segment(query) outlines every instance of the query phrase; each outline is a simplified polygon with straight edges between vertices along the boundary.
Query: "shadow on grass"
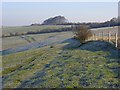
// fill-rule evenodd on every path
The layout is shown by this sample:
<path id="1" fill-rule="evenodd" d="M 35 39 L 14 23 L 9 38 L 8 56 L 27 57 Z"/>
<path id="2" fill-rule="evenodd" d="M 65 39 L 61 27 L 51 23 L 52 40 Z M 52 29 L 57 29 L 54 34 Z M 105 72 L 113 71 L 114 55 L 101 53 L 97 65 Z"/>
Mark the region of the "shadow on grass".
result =
<path id="1" fill-rule="evenodd" d="M 111 53 L 107 56 L 105 56 L 105 57 L 108 62 L 111 58 L 112 61 L 113 59 L 116 61 L 109 62 L 105 64 L 110 64 L 115 62 L 120 63 L 115 60 L 119 60 L 119 59 L 116 54 L 118 53 L 118 50 L 111 44 L 107 42 L 103 41 L 90 41 L 81 45 L 78 40 L 76 40 L 72 38 L 69 39 L 68 39 L 62 42 L 63 43 L 67 43 L 67 45 L 63 46 L 62 50 L 63 48 L 63 50 L 68 49 L 72 49 L 85 50 L 93 52 L 102 51 L 108 52 Z M 22 83 L 19 87 L 19 88 L 26 87 L 33 87 L 37 86 L 42 85 L 42 83 L 46 81 L 47 83 L 46 79 L 42 79 L 45 77 L 43 76 L 47 76 L 46 73 L 46 71 L 50 70 L 50 66 L 57 64 L 59 65 L 56 66 L 57 68 L 62 66 L 64 65 L 60 63 L 62 62 L 58 62 L 57 58 L 56 58 L 48 64 L 45 64 L 44 68 L 42 70 L 35 74 L 35 76 L 34 76 L 28 80 L 26 80 L 23 82 Z M 106 69 L 107 67 L 110 71 L 111 69 L 113 73 L 118 74 L 120 73 L 118 72 L 120 68 L 119 67 L 115 67 L 111 68 L 110 67 L 106 65 Z M 113 85 L 113 86 L 111 85 L 113 84 L 108 84 L 108 86 L 107 87 L 120 87 L 120 86 Z M 62 59 L 64 60 L 64 62 L 66 57 L 63 59 L 63 56 L 60 60 Z M 51 70 L 52 70 L 56 67 L 52 67 Z M 119 78 L 119 76 L 118 76 L 114 78 Z M 94 90 L 99 90 L 97 89 L 91 89 Z M 66 53 L 66 55 L 69 55 L 69 54 Z M 66 59 L 69 60 L 69 58 Z M 64 54 L 63 52 L 62 54 Z M 83 79 L 85 79 L 84 77 Z M 70 56 L 67 56 L 68 57 Z M 62 81 L 61 82 L 62 84 Z"/>
<path id="2" fill-rule="evenodd" d="M 76 49 L 74 48 L 81 50 L 85 50 L 93 52 L 97 52 L 100 51 L 104 52 L 108 52 L 109 54 L 106 56 L 105 57 L 107 61 L 106 66 L 109 70 L 116 74 L 116 77 L 114 77 L 120 79 L 120 65 L 119 67 L 120 63 L 120 50 L 115 47 L 116 46 L 111 43 L 104 41 L 99 40 L 97 41 L 89 41 L 83 44 L 79 44 L 75 43 L 77 42 L 77 40 L 73 42 L 73 41 L 70 40 L 72 39 L 69 39 L 64 42 L 62 43 L 70 43 L 68 44 L 62 48 L 64 49 L 68 49 L 72 48 Z M 120 85 L 118 86 L 115 87 L 120 87 Z"/>
<path id="3" fill-rule="evenodd" d="M 68 49 L 76 49 L 85 50 L 93 52 L 102 51 L 109 52 L 111 56 L 112 57 L 116 58 L 120 58 L 120 54 L 119 56 L 120 51 L 120 50 L 119 50 L 111 43 L 104 41 L 99 40 L 97 41 L 89 41 L 85 43 L 81 44 L 80 44 L 79 40 L 73 39 L 75 38 L 72 38 L 68 39 L 62 42 L 62 43 L 66 43 L 68 44 L 62 47 L 63 50 Z"/>
<path id="4" fill-rule="evenodd" d="M 60 42 L 63 44 L 64 43 L 68 44 L 62 47 L 63 50 L 68 49 L 75 49 L 79 47 L 80 47 L 81 44 L 80 44 L 79 40 L 77 40 L 73 38 L 69 38 L 69 39 L 64 40 L 66 41 Z"/>

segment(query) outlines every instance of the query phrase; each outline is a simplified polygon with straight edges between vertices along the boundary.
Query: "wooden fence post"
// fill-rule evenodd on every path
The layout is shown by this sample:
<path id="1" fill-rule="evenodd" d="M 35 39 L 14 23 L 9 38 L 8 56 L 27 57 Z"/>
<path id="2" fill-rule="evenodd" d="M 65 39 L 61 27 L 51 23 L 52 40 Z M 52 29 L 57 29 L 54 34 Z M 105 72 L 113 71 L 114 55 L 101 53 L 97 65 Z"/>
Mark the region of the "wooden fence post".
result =
<path id="1" fill-rule="evenodd" d="M 117 33 L 115 33 L 115 43 L 116 45 L 115 46 L 117 47 L 117 42 L 118 44 L 117 39 L 118 41 Z"/>
<path id="2" fill-rule="evenodd" d="M 101 38 L 101 33 L 99 31 L 99 41 Z"/>
<path id="3" fill-rule="evenodd" d="M 102 40 L 104 40 L 104 36 L 103 38 L 104 34 L 103 36 L 104 33 L 102 31 Z"/>
<path id="4" fill-rule="evenodd" d="M 109 31 L 108 34 L 108 42 L 110 42 L 111 36 L 110 38 L 111 35 Z"/>
<path id="5" fill-rule="evenodd" d="M 97 35 L 95 33 L 95 40 L 97 40 Z"/>
<path id="6" fill-rule="evenodd" d="M 93 34 L 93 40 L 97 40 L 95 38 L 95 34 Z"/>

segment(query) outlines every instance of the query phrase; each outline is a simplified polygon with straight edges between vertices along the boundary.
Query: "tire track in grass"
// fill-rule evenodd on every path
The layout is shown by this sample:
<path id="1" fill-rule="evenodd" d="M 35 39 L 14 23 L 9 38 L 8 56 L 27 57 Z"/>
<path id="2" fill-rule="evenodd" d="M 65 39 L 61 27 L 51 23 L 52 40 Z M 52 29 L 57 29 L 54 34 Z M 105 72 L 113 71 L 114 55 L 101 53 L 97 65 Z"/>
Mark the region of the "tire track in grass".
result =
<path id="1" fill-rule="evenodd" d="M 17 74 L 23 70 L 23 71 L 26 70 L 27 70 L 24 74 L 23 72 L 24 75 L 26 72 L 29 72 L 27 73 L 28 75 L 30 73 L 30 76 L 28 77 L 25 76 L 26 79 L 32 77 L 32 75 L 33 75 L 39 70 L 43 68 L 43 65 L 45 65 L 51 61 L 52 60 L 53 60 L 52 57 L 53 59 L 56 53 L 56 51 L 51 49 L 46 49 L 43 53 L 39 55 L 40 54 L 33 56 L 35 57 L 31 57 L 31 58 L 35 59 L 31 61 L 33 62 L 29 62 L 24 65 L 23 66 L 12 73 L 10 73 L 10 74 L 5 77 L 7 78 L 4 78 L 4 83 L 4 87 L 12 87 L 8 85 L 7 86 L 5 85 L 6 83 L 10 83 L 10 81 L 15 82 L 16 82 L 17 78 L 12 80 L 12 77 L 16 77 Z M 29 71 L 28 69 L 26 68 L 29 68 L 30 69 L 31 67 L 32 64 L 32 69 L 30 71 L 30 72 L 27 71 Z M 39 63 L 40 65 L 39 69 L 37 65 Z M 20 80 L 20 82 L 22 81 L 24 80 Z M 45 52 L 48 51 L 47 53 Z M 49 59 L 50 57 L 51 59 Z M 16 85 L 15 87 L 17 87 Z M 13 85 L 12 86 L 13 88 Z"/>
<path id="2" fill-rule="evenodd" d="M 45 75 L 46 77 L 46 71 L 51 65 L 52 64 L 56 62 L 57 57 L 56 56 L 53 60 L 48 63 L 44 65 L 43 69 L 37 72 L 36 72 L 35 76 L 34 76 L 27 80 L 24 80 L 20 86 L 18 88 L 30 87 L 28 88 L 32 87 L 30 88 L 34 87 L 39 84 L 39 86 L 41 82 L 41 84 L 45 81 L 47 81 L 42 79 Z M 59 55 L 60 54 L 56 55 L 59 56 Z"/>
<path id="3" fill-rule="evenodd" d="M 63 58 L 63 60 L 66 60 L 70 58 L 71 57 L 73 57 L 69 55 L 67 56 L 63 55 L 66 53 L 66 55 L 69 54 L 65 51 L 60 51 L 58 54 L 52 61 L 47 64 L 45 64 L 43 69 L 35 74 L 35 76 L 34 76 L 28 80 L 23 81 L 23 83 L 18 87 L 20 88 L 24 87 L 22 88 L 26 87 L 24 88 L 29 87 L 30 88 L 40 86 L 41 88 L 42 84 L 47 80 L 43 78 L 46 77 L 47 77 L 48 73 L 48 69 L 49 70 L 55 71 L 53 70 L 54 68 L 56 72 L 57 72 L 56 69 L 57 66 L 60 70 L 59 72 L 58 70 L 58 73 L 55 74 L 61 75 L 65 73 L 64 72 L 63 68 L 64 66 L 67 62 L 68 61 L 64 61 L 60 62 L 62 61 L 58 59 L 61 58 Z M 59 76 L 61 77 L 57 77 L 60 78 L 61 83 L 60 86 L 60 87 L 64 87 L 64 80 L 63 82 L 64 78 L 65 77 Z"/>
<path id="4" fill-rule="evenodd" d="M 37 42 L 36 39 L 30 36 L 23 35 L 25 36 L 19 36 L 20 38 L 26 40 L 28 43 Z"/>
<path id="5" fill-rule="evenodd" d="M 26 61 L 19 65 L 18 65 L 15 67 L 14 68 L 12 67 L 13 68 L 11 72 L 8 71 L 11 70 L 11 68 L 9 68 L 3 71 L 3 77 L 2 78 L 3 78 L 3 86 L 7 80 L 9 79 L 9 77 L 13 76 L 15 74 L 20 71 L 19 70 L 22 70 L 23 67 L 31 63 L 34 62 L 38 55 L 39 56 L 39 54 L 35 56 L 31 57 L 28 59 Z M 8 70 L 6 71 L 6 70 Z M 6 74 L 4 75 L 4 74 Z M 41 55 L 41 54 L 40 54 Z M 17 67 L 17 68 L 16 68 Z M 6 73 L 5 72 L 6 72 Z"/>

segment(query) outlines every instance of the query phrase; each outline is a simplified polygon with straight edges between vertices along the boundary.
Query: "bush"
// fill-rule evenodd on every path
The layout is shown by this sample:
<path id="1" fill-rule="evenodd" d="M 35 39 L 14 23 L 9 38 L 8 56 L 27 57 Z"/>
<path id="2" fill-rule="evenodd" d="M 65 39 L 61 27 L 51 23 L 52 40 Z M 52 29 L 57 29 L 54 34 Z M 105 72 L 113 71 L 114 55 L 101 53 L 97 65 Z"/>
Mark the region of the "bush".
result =
<path id="1" fill-rule="evenodd" d="M 51 45 L 50 48 L 54 48 L 55 47 Z"/>
<path id="2" fill-rule="evenodd" d="M 81 26 L 77 26 L 73 27 L 73 32 L 75 35 L 75 39 L 76 37 L 79 41 L 80 40 L 81 43 L 85 43 L 85 42 L 88 38 L 92 36 L 92 33 L 90 29 L 88 29 L 88 27 L 84 25 L 79 25 Z"/>

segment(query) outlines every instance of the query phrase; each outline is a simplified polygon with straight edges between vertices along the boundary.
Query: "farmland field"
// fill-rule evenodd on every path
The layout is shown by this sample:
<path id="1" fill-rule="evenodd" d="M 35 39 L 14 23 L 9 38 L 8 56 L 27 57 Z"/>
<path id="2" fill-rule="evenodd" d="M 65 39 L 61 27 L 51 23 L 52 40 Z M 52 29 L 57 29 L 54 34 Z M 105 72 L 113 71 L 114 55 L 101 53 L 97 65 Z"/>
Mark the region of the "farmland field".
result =
<path id="1" fill-rule="evenodd" d="M 39 31 L 47 29 L 51 30 L 54 29 L 58 29 L 66 27 L 70 27 L 71 26 L 61 25 L 44 25 L 40 26 L 23 26 L 9 27 L 3 27 L 2 30 L 2 34 L 16 33 L 24 33 L 30 31 Z"/>
<path id="2" fill-rule="evenodd" d="M 115 46 L 114 46 L 110 43 L 103 41 L 88 41 L 90 42 L 83 44 L 85 45 L 81 45 L 79 41 L 74 39 L 73 37 L 73 33 L 69 31 L 70 32 L 59 32 L 53 33 L 39 34 L 27 35 L 11 37 L 3 38 L 3 49 L 7 54 L 3 55 L 2 58 L 2 65 L 3 70 L 2 74 L 3 78 L 3 87 L 6 88 L 29 88 L 40 88 L 44 87 L 49 88 L 62 88 L 66 87 L 71 88 L 85 88 L 83 87 L 93 88 L 97 87 L 102 88 L 120 88 L 119 78 L 119 72 L 118 74 L 120 67 L 119 62 L 120 58 L 118 56 L 118 51 Z M 96 33 L 103 31 L 107 32 L 110 31 L 114 34 L 115 31 L 117 31 L 117 27 L 111 28 L 95 29 L 91 32 Z M 11 29 L 10 32 L 14 32 L 15 31 Z M 19 31 L 19 32 L 23 32 L 24 30 L 23 31 Z"/>
<path id="3" fill-rule="evenodd" d="M 58 29 L 66 27 L 71 27 L 68 25 L 43 25 L 41 26 L 23 26 L 9 27 L 2 27 L 2 34 L 16 33 L 22 33 L 30 31 L 38 31 L 48 29 L 52 30 L 50 29 Z M 117 31 L 119 31 L 117 29 L 119 28 L 117 27 L 111 27 L 109 28 L 102 28 L 92 29 L 94 31 L 98 30 L 96 31 L 102 30 L 106 31 L 107 30 L 111 30 L 112 32 Z"/>
<path id="4" fill-rule="evenodd" d="M 91 29 L 93 32 L 94 33 L 104 32 L 105 33 L 111 32 L 111 34 L 113 34 L 117 32 L 118 32 L 118 26 L 114 27 L 99 28 Z"/>
<path id="5" fill-rule="evenodd" d="M 3 50 L 17 47 L 18 46 L 28 45 L 29 44 L 33 42 L 36 43 L 34 42 L 39 42 L 44 41 L 48 38 L 55 37 L 57 40 L 60 35 L 62 35 L 60 36 L 64 38 L 64 35 L 66 39 L 67 38 L 73 37 L 73 33 L 71 32 L 59 32 L 57 33 L 53 33 L 41 34 L 33 35 L 35 34 L 31 35 L 25 35 L 25 38 L 21 38 L 20 36 L 17 36 L 5 38 L 2 39 L 3 43 L 2 42 L 3 46 L 2 44 L 3 47 L 2 48 Z M 49 28 L 51 29 L 67 27 L 68 26 L 50 26 L 48 25 L 47 27 L 45 26 L 38 26 L 22 27 L 17 27 L 3 28 L 3 34 L 7 33 L 11 33 L 9 32 L 13 33 L 14 31 L 19 33 L 19 32 L 21 33 L 26 32 L 30 30 L 30 31 L 39 30 L 39 29 L 43 30 L 43 28 L 47 28 L 51 27 Z M 92 33 L 98 34 L 99 33 L 103 31 L 106 33 L 104 34 L 107 34 L 109 30 L 114 36 L 115 32 L 118 32 L 118 27 L 112 27 L 110 28 L 102 28 L 92 29 Z"/>

